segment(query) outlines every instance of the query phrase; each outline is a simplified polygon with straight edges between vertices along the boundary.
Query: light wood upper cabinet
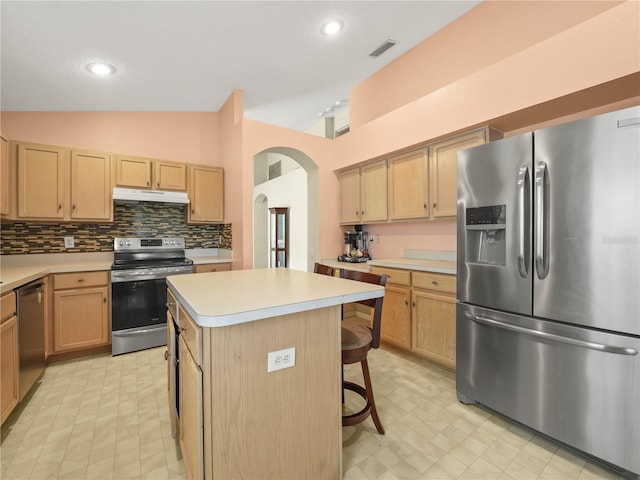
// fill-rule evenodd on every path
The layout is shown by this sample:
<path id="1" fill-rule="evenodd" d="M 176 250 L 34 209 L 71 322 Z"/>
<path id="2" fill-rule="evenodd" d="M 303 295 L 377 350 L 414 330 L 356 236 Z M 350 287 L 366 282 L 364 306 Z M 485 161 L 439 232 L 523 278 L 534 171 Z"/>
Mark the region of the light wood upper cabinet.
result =
<path id="1" fill-rule="evenodd" d="M 360 208 L 360 169 L 356 168 L 339 174 L 341 209 L 341 223 L 346 224 L 359 224 L 361 219 Z"/>
<path id="2" fill-rule="evenodd" d="M 354 224 L 384 221 L 387 219 L 387 164 L 385 159 L 359 168 L 346 171 L 339 174 L 341 201 L 341 224 Z"/>
<path id="3" fill-rule="evenodd" d="M 54 276 L 54 353 L 58 353 L 98 346 L 108 345 L 110 341 L 110 325 L 109 316 L 110 308 L 108 280 L 108 272 L 86 272 L 82 273 L 59 274 Z"/>
<path id="4" fill-rule="evenodd" d="M 18 340 L 18 327 L 16 313 L 16 300 L 15 293 L 12 291 L 2 296 L 0 312 L 2 316 L 0 328 L 0 424 L 3 423 L 16 406 L 19 400 L 19 373 Z"/>
<path id="5" fill-rule="evenodd" d="M 362 223 L 374 222 L 387 220 L 387 161 L 383 160 L 361 167 L 361 219 Z"/>
<path id="6" fill-rule="evenodd" d="M 186 169 L 186 164 L 160 160 L 122 155 L 116 155 L 116 186 L 132 188 L 183 191 L 187 190 Z"/>
<path id="7" fill-rule="evenodd" d="M 400 220 L 424 218 L 429 216 L 428 164 L 427 150 L 423 148 L 393 157 L 388 160 L 389 170 L 389 220 Z"/>
<path id="8" fill-rule="evenodd" d="M 151 159 L 142 158 L 120 155 L 116 155 L 116 186 L 146 189 L 151 187 L 152 163 Z"/>
<path id="9" fill-rule="evenodd" d="M 189 202 L 187 219 L 188 223 L 218 223 L 224 221 L 224 172 L 222 168 L 191 165 L 188 166 L 189 181 L 188 186 Z"/>
<path id="10" fill-rule="evenodd" d="M 33 219 L 64 219 L 68 212 L 68 173 L 70 153 L 68 149 L 58 147 L 20 143 L 18 147 L 17 167 L 18 181 L 18 217 Z"/>
<path id="11" fill-rule="evenodd" d="M 12 210 L 13 189 L 12 180 L 12 170 L 10 162 L 9 143 L 6 139 L 0 137 L 0 216 L 3 218 L 11 218 L 13 213 Z"/>
<path id="12" fill-rule="evenodd" d="M 153 161 L 153 174 L 154 188 L 161 190 L 167 190 L 186 191 L 187 187 L 186 172 L 187 168 L 186 164 L 160 161 Z"/>
<path id="13" fill-rule="evenodd" d="M 102 153 L 76 151 L 72 151 L 71 158 L 71 218 L 75 220 L 113 220 L 112 184 L 111 171 L 112 164 L 111 155 Z"/>
<path id="14" fill-rule="evenodd" d="M 452 137 L 433 144 L 429 146 L 429 159 L 431 183 L 432 217 L 437 218 L 455 217 L 457 213 L 457 155 L 458 151 L 477 146 L 502 137 L 501 133 L 489 128 L 484 128 Z"/>

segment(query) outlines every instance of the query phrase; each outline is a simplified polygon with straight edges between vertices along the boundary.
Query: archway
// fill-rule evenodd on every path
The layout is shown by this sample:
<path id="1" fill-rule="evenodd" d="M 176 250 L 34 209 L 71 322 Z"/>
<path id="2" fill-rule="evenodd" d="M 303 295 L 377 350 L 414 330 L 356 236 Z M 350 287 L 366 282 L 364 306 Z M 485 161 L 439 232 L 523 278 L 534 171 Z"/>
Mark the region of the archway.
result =
<path id="1" fill-rule="evenodd" d="M 301 151 L 287 147 L 273 147 L 262 151 L 254 156 L 253 221 L 253 262 L 254 268 L 268 267 L 268 207 L 273 206 L 287 206 L 292 208 L 292 225 L 299 233 L 297 246 L 292 243 L 292 247 L 299 252 L 298 260 L 293 259 L 291 267 L 311 271 L 319 253 L 319 172 L 318 167 L 313 160 Z M 279 156 L 285 157 L 299 166 L 298 172 L 289 173 L 269 181 L 269 160 Z M 304 201 L 295 202 L 295 195 L 299 193 L 304 190 Z M 268 187 L 271 181 L 276 185 L 275 190 Z M 269 202 L 290 203 L 273 205 Z M 287 198 L 288 193 L 292 198 Z"/>

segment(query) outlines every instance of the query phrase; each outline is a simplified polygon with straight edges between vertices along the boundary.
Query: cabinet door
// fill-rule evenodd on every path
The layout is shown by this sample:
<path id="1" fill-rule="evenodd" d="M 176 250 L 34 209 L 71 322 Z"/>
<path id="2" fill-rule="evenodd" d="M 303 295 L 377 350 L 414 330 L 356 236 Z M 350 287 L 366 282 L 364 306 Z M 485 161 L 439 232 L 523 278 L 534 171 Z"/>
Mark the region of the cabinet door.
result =
<path id="1" fill-rule="evenodd" d="M 429 157 L 431 181 L 432 207 L 432 217 L 436 218 L 449 217 L 456 217 L 457 207 L 457 155 L 458 151 L 486 143 L 486 128 L 454 137 L 434 144 L 429 147 Z"/>
<path id="2" fill-rule="evenodd" d="M 182 336 L 179 336 L 179 378 L 180 432 L 180 444 L 188 479 L 202 479 L 204 467 L 204 435 L 203 412 L 203 383 L 202 372 L 191 355 Z"/>
<path id="3" fill-rule="evenodd" d="M 188 223 L 207 223 L 222 222 L 224 219 L 224 174 L 222 168 L 210 167 L 189 166 L 189 196 L 190 204 L 188 210 Z"/>
<path id="4" fill-rule="evenodd" d="M 146 159 L 119 155 L 116 158 L 116 185 L 122 187 L 147 188 L 151 188 L 151 159 Z"/>
<path id="5" fill-rule="evenodd" d="M 437 294 L 426 291 L 414 289 L 412 293 L 412 312 L 413 318 L 412 351 L 449 367 L 455 368 L 456 341 L 455 328 L 456 319 L 455 317 L 456 301 L 455 296 Z"/>
<path id="6" fill-rule="evenodd" d="M 113 216 L 113 209 L 111 175 L 111 155 L 100 153 L 73 151 L 71 157 L 71 218 L 79 220 L 111 220 Z"/>
<path id="7" fill-rule="evenodd" d="M 161 190 L 167 190 L 186 191 L 186 164 L 182 164 L 169 162 L 154 161 L 154 188 Z"/>
<path id="8" fill-rule="evenodd" d="M 385 160 L 361 167 L 361 221 L 364 223 L 387 220 L 387 162 Z"/>
<path id="9" fill-rule="evenodd" d="M 354 169 L 339 174 L 340 191 L 341 213 L 341 223 L 346 224 L 358 224 L 361 222 L 360 205 L 360 169 Z"/>
<path id="10" fill-rule="evenodd" d="M 9 217 L 11 213 L 11 194 L 12 190 L 10 180 L 9 144 L 7 140 L 1 137 L 0 138 L 0 215 L 4 218 Z"/>
<path id="11" fill-rule="evenodd" d="M 425 218 L 429 217 L 428 198 L 428 157 L 426 149 L 420 149 L 389 159 L 389 220 L 395 220 Z"/>
<path id="12" fill-rule="evenodd" d="M 0 423 L 3 423 L 18 403 L 19 394 L 18 365 L 18 342 L 17 319 L 15 315 L 2 323 L 0 327 Z"/>
<path id="13" fill-rule="evenodd" d="M 213 264 L 202 264 L 194 266 L 194 273 L 204 273 L 222 271 L 227 271 L 231 270 L 231 263 L 215 263 Z"/>
<path id="14" fill-rule="evenodd" d="M 68 202 L 66 197 L 68 168 L 69 160 L 69 151 L 62 148 L 28 144 L 18 144 L 18 159 L 17 163 L 18 183 L 18 218 L 65 219 L 65 212 Z"/>
<path id="15" fill-rule="evenodd" d="M 405 287 L 386 285 L 383 303 L 381 330 L 381 337 L 384 341 L 408 350 L 411 348 L 411 328 L 410 289 Z"/>
<path id="16" fill-rule="evenodd" d="M 54 296 L 54 349 L 55 353 L 109 344 L 109 320 L 108 287 L 78 289 L 55 291 Z"/>

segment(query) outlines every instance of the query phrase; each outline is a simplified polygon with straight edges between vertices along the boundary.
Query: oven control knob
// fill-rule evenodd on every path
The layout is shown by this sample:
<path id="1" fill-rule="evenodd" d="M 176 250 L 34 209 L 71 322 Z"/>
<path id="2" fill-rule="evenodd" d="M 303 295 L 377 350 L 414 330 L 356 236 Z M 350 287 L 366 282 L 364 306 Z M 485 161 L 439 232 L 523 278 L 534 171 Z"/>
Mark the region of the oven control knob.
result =
<path id="1" fill-rule="evenodd" d="M 126 245 L 129 246 L 131 245 L 131 241 L 126 241 Z"/>
<path id="2" fill-rule="evenodd" d="M 124 243 L 121 239 L 119 242 L 119 246 L 123 246 Z"/>

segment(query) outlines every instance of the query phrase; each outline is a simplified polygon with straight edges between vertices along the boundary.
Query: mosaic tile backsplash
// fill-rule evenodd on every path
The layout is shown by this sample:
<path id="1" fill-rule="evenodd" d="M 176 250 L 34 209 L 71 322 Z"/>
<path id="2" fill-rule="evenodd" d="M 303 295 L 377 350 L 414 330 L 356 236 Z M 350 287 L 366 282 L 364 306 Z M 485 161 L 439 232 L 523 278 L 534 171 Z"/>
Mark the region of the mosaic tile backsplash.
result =
<path id="1" fill-rule="evenodd" d="M 213 225 L 186 225 L 185 206 L 150 202 L 127 204 L 115 204 L 114 209 L 114 224 L 87 224 L 61 223 L 55 224 L 33 223 L 24 223 L 2 224 L 0 235 L 1 254 L 6 255 L 44 253 L 100 252 L 113 251 L 113 237 L 184 237 L 187 249 L 198 248 L 215 248 L 232 249 L 232 235 L 231 224 Z M 64 236 L 74 236 L 75 248 L 65 249 L 64 243 Z"/>

